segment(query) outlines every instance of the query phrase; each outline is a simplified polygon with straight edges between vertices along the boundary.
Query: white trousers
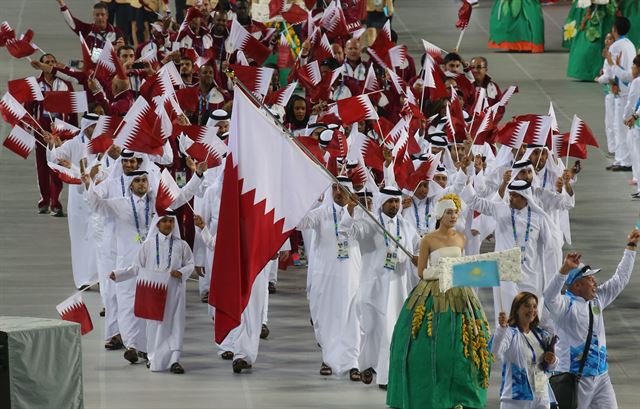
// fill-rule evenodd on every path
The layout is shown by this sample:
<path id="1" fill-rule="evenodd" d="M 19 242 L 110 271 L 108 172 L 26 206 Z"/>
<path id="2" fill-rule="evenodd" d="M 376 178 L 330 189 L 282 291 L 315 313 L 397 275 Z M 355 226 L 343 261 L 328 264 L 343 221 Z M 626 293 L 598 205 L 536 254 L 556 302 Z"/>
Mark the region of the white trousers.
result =
<path id="1" fill-rule="evenodd" d="M 605 130 L 607 141 L 607 146 L 608 152 L 612 153 L 616 153 L 616 138 L 614 129 L 615 117 L 615 94 L 610 93 L 605 96 Z"/>
<path id="2" fill-rule="evenodd" d="M 578 384 L 578 409 L 617 409 L 618 407 L 616 397 L 610 380 L 609 373 L 592 377 L 583 377 Z"/>
<path id="3" fill-rule="evenodd" d="M 627 130 L 627 137 L 628 147 L 630 151 L 632 159 L 632 166 L 633 180 L 640 181 L 640 128 L 633 128 Z M 640 182 L 637 186 L 637 191 L 640 192 Z"/>
<path id="4" fill-rule="evenodd" d="M 623 111 L 627 101 L 627 96 L 618 96 L 614 101 L 614 129 L 616 140 L 616 147 L 614 164 L 621 166 L 631 166 L 631 156 L 627 141 L 627 132 L 628 128 L 624 125 Z"/>

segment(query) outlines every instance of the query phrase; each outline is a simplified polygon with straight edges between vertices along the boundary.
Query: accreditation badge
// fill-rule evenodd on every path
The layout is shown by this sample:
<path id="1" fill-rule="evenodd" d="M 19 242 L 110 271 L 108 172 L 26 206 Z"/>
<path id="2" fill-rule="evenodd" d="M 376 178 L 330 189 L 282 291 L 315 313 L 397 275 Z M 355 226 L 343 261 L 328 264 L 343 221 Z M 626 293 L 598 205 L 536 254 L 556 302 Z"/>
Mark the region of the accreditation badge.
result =
<path id="1" fill-rule="evenodd" d="M 348 248 L 349 246 L 348 239 L 342 239 L 337 241 L 337 258 L 340 259 L 348 259 L 349 257 L 349 252 Z"/>
<path id="2" fill-rule="evenodd" d="M 184 171 L 176 171 L 175 176 L 175 180 L 177 185 L 181 188 L 185 186 L 187 182 L 186 179 L 186 172 Z"/>
<path id="3" fill-rule="evenodd" d="M 540 396 L 548 393 L 548 379 L 546 374 L 542 371 L 538 370 L 534 370 L 534 386 L 535 394 Z"/>
<path id="4" fill-rule="evenodd" d="M 398 256 L 397 249 L 392 249 L 388 248 L 387 251 L 385 258 L 384 264 L 384 268 L 390 270 L 395 270 L 397 264 L 398 258 Z"/>

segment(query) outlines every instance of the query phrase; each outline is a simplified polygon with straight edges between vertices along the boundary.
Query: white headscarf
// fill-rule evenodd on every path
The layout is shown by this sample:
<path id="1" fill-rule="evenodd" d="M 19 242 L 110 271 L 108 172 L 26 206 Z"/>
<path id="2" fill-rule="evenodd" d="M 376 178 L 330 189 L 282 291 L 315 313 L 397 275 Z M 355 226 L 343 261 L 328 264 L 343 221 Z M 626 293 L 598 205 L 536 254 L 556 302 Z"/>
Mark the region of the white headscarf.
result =
<path id="1" fill-rule="evenodd" d="M 398 187 L 392 186 L 385 186 L 379 190 L 379 193 L 377 197 L 375 197 L 374 208 L 375 213 L 379 212 L 384 204 L 389 200 L 394 199 L 402 199 L 402 191 Z"/>
<path id="2" fill-rule="evenodd" d="M 146 242 L 150 240 L 155 240 L 155 234 L 162 234 L 158 228 L 158 223 L 165 217 L 170 217 L 174 219 L 174 225 L 171 234 L 175 239 L 179 240 L 181 239 L 178 222 L 177 218 L 172 210 L 168 209 L 169 213 L 165 215 L 160 215 L 156 214 L 153 218 L 151 223 L 149 227 L 149 231 L 147 234 L 145 241 Z"/>

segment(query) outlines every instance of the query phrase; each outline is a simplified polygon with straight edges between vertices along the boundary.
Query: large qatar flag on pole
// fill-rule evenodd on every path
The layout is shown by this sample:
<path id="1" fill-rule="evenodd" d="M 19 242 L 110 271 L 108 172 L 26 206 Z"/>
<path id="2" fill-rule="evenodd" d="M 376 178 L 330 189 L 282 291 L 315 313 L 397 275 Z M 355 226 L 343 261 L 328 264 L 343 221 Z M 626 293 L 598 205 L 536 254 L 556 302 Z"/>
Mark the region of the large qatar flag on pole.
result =
<path id="1" fill-rule="evenodd" d="M 318 165 L 311 160 L 266 113 L 258 108 L 240 88 L 235 87 L 228 151 L 225 165 L 212 274 L 209 303 L 216 308 L 215 323 L 215 337 L 217 343 L 221 343 L 230 331 L 240 324 L 241 314 L 248 303 L 253 282 L 258 274 L 281 247 L 300 221 L 331 183 L 329 175 Z"/>

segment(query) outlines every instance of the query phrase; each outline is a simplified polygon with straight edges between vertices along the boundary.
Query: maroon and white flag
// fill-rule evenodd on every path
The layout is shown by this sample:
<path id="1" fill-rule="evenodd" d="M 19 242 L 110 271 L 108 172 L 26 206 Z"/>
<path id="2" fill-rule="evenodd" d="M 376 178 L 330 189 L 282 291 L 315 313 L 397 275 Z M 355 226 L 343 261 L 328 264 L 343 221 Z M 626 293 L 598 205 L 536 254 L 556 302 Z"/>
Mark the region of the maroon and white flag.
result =
<path id="1" fill-rule="evenodd" d="M 311 88 L 317 85 L 322 80 L 322 76 L 317 59 L 309 63 L 308 63 L 301 67 L 297 71 L 298 78 L 303 86 Z"/>
<path id="2" fill-rule="evenodd" d="M 569 144 L 571 145 L 575 144 L 588 145 L 596 147 L 599 147 L 597 140 L 596 140 L 592 130 L 590 128 L 585 122 L 574 114 L 572 122 L 570 131 Z"/>
<path id="3" fill-rule="evenodd" d="M 264 100 L 265 105 L 271 105 L 276 104 L 285 107 L 293 94 L 298 84 L 296 81 L 290 83 L 285 87 L 282 88 L 277 91 L 267 94 Z"/>
<path id="4" fill-rule="evenodd" d="M 227 146 L 217 135 L 218 127 L 211 127 L 192 125 L 183 128 L 184 133 L 180 135 L 178 139 L 180 148 L 183 153 L 190 156 L 199 162 L 206 161 L 209 169 L 220 165 L 227 151 Z M 195 128 L 197 132 L 188 132 L 184 128 Z"/>
<path id="5" fill-rule="evenodd" d="M 80 42 L 81 49 L 83 64 L 83 71 L 86 73 L 95 70 L 95 65 L 91 57 L 91 52 L 82 34 L 78 35 Z"/>
<path id="6" fill-rule="evenodd" d="M 158 191 L 156 197 L 155 206 L 157 214 L 162 215 L 166 213 L 166 209 L 170 208 L 172 203 L 181 195 L 181 191 L 173 177 L 165 167 L 161 173 L 161 175 L 158 187 Z"/>
<path id="7" fill-rule="evenodd" d="M 18 58 L 22 58 L 30 56 L 38 50 L 38 48 L 32 41 L 34 35 L 33 31 L 29 29 L 18 39 L 14 37 L 7 40 L 5 45 L 8 51 L 13 57 Z"/>
<path id="8" fill-rule="evenodd" d="M 285 21 L 292 25 L 300 24 L 306 21 L 308 17 L 308 13 L 302 8 L 296 4 L 292 4 L 288 10 L 281 13 L 282 16 Z"/>
<path id="9" fill-rule="evenodd" d="M 223 178 L 216 249 L 214 256 L 209 302 L 216 307 L 215 324 L 216 343 L 222 342 L 231 330 L 240 324 L 241 315 L 249 300 L 253 282 L 259 273 L 280 248 L 315 202 L 330 184 L 332 179 L 316 164 L 276 125 L 248 99 L 241 89 L 235 87 L 230 129 L 229 146 Z M 288 182 L 286 186 L 280 182 L 285 178 Z"/>
<path id="10" fill-rule="evenodd" d="M 529 121 L 519 121 L 515 119 L 503 125 L 500 129 L 499 128 L 494 141 L 511 148 L 518 149 L 522 145 L 530 123 Z"/>
<path id="11" fill-rule="evenodd" d="M 274 73 L 274 69 L 266 67 L 245 66 L 235 64 L 231 66 L 237 79 L 251 91 L 255 94 L 259 95 L 263 98 L 268 92 L 269 86 L 271 82 L 271 79 Z"/>
<path id="12" fill-rule="evenodd" d="M 446 52 L 441 48 L 430 42 L 423 39 L 422 41 L 424 50 L 427 55 L 429 55 L 439 64 L 443 62 L 442 54 Z"/>
<path id="13" fill-rule="evenodd" d="M 347 35 L 349 31 L 343 9 L 339 0 L 333 0 L 325 9 L 321 19 L 320 20 L 320 26 L 326 30 L 332 38 Z"/>
<path id="14" fill-rule="evenodd" d="M 314 51 L 314 58 L 319 61 L 322 61 L 328 58 L 335 58 L 331 45 L 326 35 L 327 34 L 323 34 L 318 44 L 314 48 L 313 53 Z"/>
<path id="15" fill-rule="evenodd" d="M 337 112 L 344 124 L 351 124 L 366 119 L 370 119 L 375 120 L 379 118 L 377 113 L 367 94 L 358 95 L 358 96 L 337 100 L 335 108 L 333 108 L 333 112 Z"/>
<path id="16" fill-rule="evenodd" d="M 156 272 L 141 269 L 138 274 L 136 282 L 136 289 L 134 307 L 134 315 L 139 318 L 158 321 L 163 321 L 167 295 L 169 274 L 163 274 Z"/>
<path id="17" fill-rule="evenodd" d="M 66 140 L 71 139 L 78 135 L 80 133 L 80 129 L 58 118 L 57 117 L 51 126 L 51 130 L 53 135 L 58 137 L 62 140 Z"/>
<path id="18" fill-rule="evenodd" d="M 56 306 L 56 308 L 62 320 L 78 323 L 81 327 L 81 335 L 85 335 L 93 329 L 93 326 L 90 315 L 80 293 L 76 293 Z"/>
<path id="19" fill-rule="evenodd" d="M 237 19 L 233 19 L 231 29 L 228 37 L 230 48 L 227 52 L 231 53 L 236 50 L 242 50 L 248 56 L 261 66 L 271 53 L 271 50 L 263 44 L 238 23 Z"/>
<path id="20" fill-rule="evenodd" d="M 456 27 L 462 30 L 466 29 L 468 27 L 470 19 L 472 12 L 472 7 L 470 3 L 466 0 L 462 0 L 462 3 L 458 12 L 458 19 L 456 23 Z"/>
<path id="21" fill-rule="evenodd" d="M 20 156 L 26 159 L 33 149 L 34 149 L 36 141 L 34 137 L 30 133 L 26 132 L 23 128 L 16 124 L 12 129 L 9 135 L 4 139 L 3 145 L 8 149 Z"/>
<path id="22" fill-rule="evenodd" d="M 270 0 L 268 5 L 269 9 L 269 19 L 273 18 L 281 14 L 285 11 L 286 0 Z"/>
<path id="23" fill-rule="evenodd" d="M 91 154 L 97 154 L 106 152 L 113 144 L 115 134 L 121 122 L 120 117 L 113 116 L 101 115 L 98 120 L 94 131 L 93 136 L 87 145 L 87 151 Z"/>
<path id="24" fill-rule="evenodd" d="M 526 114 L 513 117 L 519 121 L 529 121 L 530 123 L 523 142 L 527 144 L 542 146 L 546 145 L 550 143 L 549 139 L 551 131 L 552 119 L 549 115 Z"/>
<path id="25" fill-rule="evenodd" d="M 50 161 L 47 162 L 49 167 L 56 175 L 62 182 L 69 184 L 74 184 L 78 185 L 82 183 L 80 171 L 77 167 L 73 166 L 70 168 L 65 167 Z"/>
<path id="26" fill-rule="evenodd" d="M 20 104 L 8 91 L 0 101 L 0 112 L 4 120 L 8 123 L 14 126 L 24 119 L 24 117 L 28 115 L 28 113 L 22 104 Z"/>
<path id="27" fill-rule="evenodd" d="M 143 97 L 138 97 L 124 118 L 122 125 L 113 142 L 119 146 L 136 152 L 147 153 L 153 155 L 161 155 L 163 151 L 164 140 L 161 131 L 154 126 L 161 120 L 154 112 L 152 108 Z"/>
<path id="28" fill-rule="evenodd" d="M 10 26 L 7 21 L 3 21 L 0 25 L 0 47 L 4 47 L 5 46 L 7 41 L 11 39 L 15 39 L 15 32 Z"/>
<path id="29" fill-rule="evenodd" d="M 378 80 L 377 79 L 374 68 L 372 63 L 369 67 L 366 78 L 365 79 L 364 88 L 364 92 L 372 92 L 377 91 L 381 89 L 381 87 Z"/>
<path id="30" fill-rule="evenodd" d="M 44 99 L 43 106 L 46 111 L 54 113 L 61 113 L 65 114 L 78 113 L 83 113 L 88 111 L 87 95 L 86 91 L 49 91 L 44 93 Z"/>
<path id="31" fill-rule="evenodd" d="M 42 101 L 44 97 L 37 80 L 34 76 L 8 81 L 8 91 L 18 102 L 23 103 L 34 101 Z"/>
<path id="32" fill-rule="evenodd" d="M 587 160 L 587 145 L 576 143 L 570 144 L 570 133 L 564 133 L 562 134 L 552 134 L 552 145 L 553 151 L 557 158 L 564 158 L 569 156 L 580 159 Z"/>

